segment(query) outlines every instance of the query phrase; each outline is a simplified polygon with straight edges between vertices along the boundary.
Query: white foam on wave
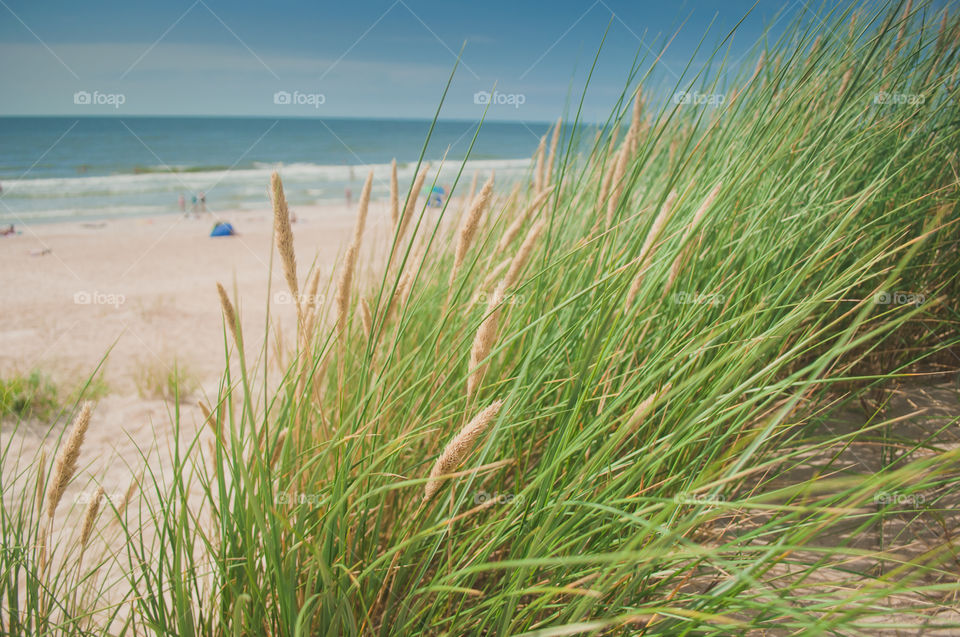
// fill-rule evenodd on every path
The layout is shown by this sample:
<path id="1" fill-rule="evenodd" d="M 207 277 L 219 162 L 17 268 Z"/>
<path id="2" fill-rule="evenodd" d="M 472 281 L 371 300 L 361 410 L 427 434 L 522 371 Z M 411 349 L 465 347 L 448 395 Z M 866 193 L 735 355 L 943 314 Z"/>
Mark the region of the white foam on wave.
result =
<path id="1" fill-rule="evenodd" d="M 262 193 L 273 171 L 279 171 L 285 182 L 342 182 L 365 179 L 367 172 L 372 168 L 376 180 L 390 179 L 390 164 L 358 165 L 354 166 L 322 165 L 303 163 L 268 165 L 260 163 L 251 168 L 175 173 L 156 172 L 133 174 L 8 180 L 4 182 L 4 198 L 28 198 L 107 197 L 148 193 L 209 191 L 220 186 L 234 187 L 245 193 Z M 467 162 L 463 171 L 467 174 L 494 170 L 506 174 L 527 170 L 530 159 L 503 160 L 478 160 Z M 444 164 L 440 172 L 441 178 L 452 178 L 460 169 L 460 162 L 449 162 Z M 410 162 L 398 166 L 398 177 L 411 179 L 417 164 Z M 439 167 L 439 162 L 432 162 L 433 169 Z"/>
<path id="2" fill-rule="evenodd" d="M 72 219 L 83 220 L 105 218 L 145 216 L 169 213 L 170 208 L 162 206 L 152 206 L 122 205 L 91 208 L 56 208 L 19 212 L 11 214 L 0 208 L 0 222 L 5 224 L 14 223 L 62 221 Z"/>
<path id="3" fill-rule="evenodd" d="M 381 198 L 389 194 L 390 164 L 361 165 L 261 164 L 242 169 L 171 173 L 157 172 L 133 174 L 4 180 L 2 197 L 5 210 L 0 207 L 0 220 L 6 223 L 27 222 L 44 222 L 177 213 L 179 195 L 185 196 L 187 211 L 192 208 L 191 200 L 194 195 L 205 191 L 209 208 L 230 209 L 258 209 L 269 204 L 269 184 L 271 172 L 280 171 L 291 205 L 311 205 L 342 202 L 344 189 L 351 188 L 356 198 L 369 170 L 374 172 L 374 198 Z M 483 160 L 467 161 L 456 190 L 463 191 L 475 173 L 483 179 L 491 172 L 496 171 L 498 184 L 510 184 L 530 169 L 530 159 Z M 426 190 L 435 176 L 440 185 L 449 189 L 461 168 L 462 161 L 432 162 Z M 398 164 L 398 175 L 402 188 L 406 188 L 415 176 L 416 162 Z"/>

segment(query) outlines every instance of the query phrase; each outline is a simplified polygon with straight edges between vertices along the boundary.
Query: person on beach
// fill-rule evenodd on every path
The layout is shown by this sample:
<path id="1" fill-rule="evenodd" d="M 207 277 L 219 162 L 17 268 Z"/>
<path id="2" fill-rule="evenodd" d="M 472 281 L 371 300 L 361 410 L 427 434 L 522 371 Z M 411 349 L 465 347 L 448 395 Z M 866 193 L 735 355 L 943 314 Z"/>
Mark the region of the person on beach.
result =
<path id="1" fill-rule="evenodd" d="M 200 207 L 200 212 L 205 213 L 206 211 L 206 199 L 204 191 L 200 191 L 199 195 Z"/>
<path id="2" fill-rule="evenodd" d="M 352 199 L 352 193 L 351 189 L 348 187 L 346 188 L 345 189 L 345 196 L 346 204 L 348 207 L 351 205 Z"/>
<path id="3" fill-rule="evenodd" d="M 180 211 L 185 213 L 186 211 L 185 203 L 185 198 L 183 194 L 184 193 L 180 193 L 178 199 L 178 206 Z"/>

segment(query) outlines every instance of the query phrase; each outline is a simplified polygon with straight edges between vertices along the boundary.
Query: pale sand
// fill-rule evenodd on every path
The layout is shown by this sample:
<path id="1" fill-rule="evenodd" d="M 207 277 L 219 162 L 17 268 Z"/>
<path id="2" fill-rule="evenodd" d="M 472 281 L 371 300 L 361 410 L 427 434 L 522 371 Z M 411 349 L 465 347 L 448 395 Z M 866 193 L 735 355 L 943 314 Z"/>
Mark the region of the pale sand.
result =
<path id="1" fill-rule="evenodd" d="M 240 236 L 210 238 L 212 218 L 188 219 L 182 217 L 112 220 L 96 230 L 76 224 L 37 225 L 27 228 L 21 236 L 0 238 L 0 266 L 5 276 L 0 293 L 0 373 L 38 368 L 66 380 L 66 374 L 77 380 L 89 375 L 111 346 L 115 346 L 104 366 L 111 393 L 134 392 L 136 371 L 151 363 L 171 365 L 175 359 L 190 373 L 205 383 L 218 377 L 223 368 L 223 344 L 220 306 L 214 283 L 220 280 L 232 295 L 234 280 L 240 294 L 245 332 L 251 336 L 263 334 L 272 238 L 272 213 L 266 210 L 255 213 L 221 213 L 220 217 L 233 223 Z M 294 228 L 299 275 L 302 282 L 314 256 L 327 276 L 352 228 L 356 211 L 341 207 L 300 209 Z M 271 314 L 285 326 L 296 313 L 289 299 L 278 259 L 274 260 L 271 295 L 281 300 L 272 304 Z M 387 203 L 375 202 L 370 213 L 372 231 L 382 230 Z M 31 256 L 31 252 L 50 248 L 50 254 Z"/>
<path id="2" fill-rule="evenodd" d="M 61 506 L 64 517 L 72 498 L 90 488 L 91 478 L 110 492 L 125 491 L 133 474 L 142 468 L 141 452 L 157 447 L 163 457 L 169 447 L 173 405 L 144 390 L 144 369 L 170 368 L 175 361 L 199 387 L 181 403 L 183 438 L 192 437 L 203 423 L 196 399 L 215 396 L 225 364 L 223 326 L 215 283 L 221 281 L 233 297 L 234 281 L 238 291 L 246 343 L 254 359 L 263 344 L 272 246 L 272 211 L 264 211 L 220 213 L 219 217 L 234 224 L 239 236 L 209 238 L 213 218 L 190 219 L 180 216 L 111 220 L 95 229 L 72 223 L 29 226 L 20 236 L 0 238 L 0 267 L 4 275 L 0 295 L 0 376 L 39 370 L 53 378 L 61 388 L 77 388 L 91 375 L 112 346 L 103 371 L 107 394 L 98 399 L 80 461 L 82 470 Z M 298 208 L 294 232 L 301 287 L 314 258 L 321 269 L 321 290 L 353 231 L 356 204 L 352 207 Z M 295 308 L 285 282 L 279 258 L 274 255 L 271 295 L 271 325 L 279 325 L 289 348 L 295 335 Z M 52 447 L 48 422 L 23 424 L 15 434 L 13 457 L 29 464 L 42 444 Z M 364 251 L 386 244 L 389 228 L 388 201 L 371 203 Z M 0 426 L 0 440 L 7 441 L 13 430 L 9 421 Z M 46 249 L 51 251 L 39 257 L 30 253 Z M 56 427 L 50 434 L 58 436 L 63 427 Z"/>

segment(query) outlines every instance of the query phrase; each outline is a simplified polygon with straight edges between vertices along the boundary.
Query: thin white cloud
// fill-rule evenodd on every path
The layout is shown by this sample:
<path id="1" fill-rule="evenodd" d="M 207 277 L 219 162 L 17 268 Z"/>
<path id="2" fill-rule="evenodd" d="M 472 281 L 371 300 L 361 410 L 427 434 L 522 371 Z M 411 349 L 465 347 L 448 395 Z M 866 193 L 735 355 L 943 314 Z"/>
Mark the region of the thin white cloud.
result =
<path id="1" fill-rule="evenodd" d="M 255 74 L 261 72 L 265 79 L 276 80 L 264 69 L 259 69 L 252 63 L 249 53 L 238 46 L 206 44 L 189 44 L 162 42 L 154 47 L 128 75 L 127 79 L 154 74 L 227 73 Z M 149 44 L 135 43 L 98 43 L 94 44 L 60 44 L 57 48 L 71 63 L 82 81 L 87 78 L 118 81 L 130 64 L 141 56 Z M 395 61 L 369 61 L 344 59 L 333 72 L 345 75 L 361 73 L 378 75 L 383 74 L 409 79 L 414 77 L 435 78 L 437 73 L 449 73 L 450 64 Z M 281 79 L 322 73 L 335 61 L 335 57 L 318 57 L 260 54 Z M 0 59 L 16 61 L 16 67 L 45 68 L 51 66 L 41 45 L 33 43 L 0 43 Z M 9 70 L 10 64 L 0 65 L 0 77 Z"/>

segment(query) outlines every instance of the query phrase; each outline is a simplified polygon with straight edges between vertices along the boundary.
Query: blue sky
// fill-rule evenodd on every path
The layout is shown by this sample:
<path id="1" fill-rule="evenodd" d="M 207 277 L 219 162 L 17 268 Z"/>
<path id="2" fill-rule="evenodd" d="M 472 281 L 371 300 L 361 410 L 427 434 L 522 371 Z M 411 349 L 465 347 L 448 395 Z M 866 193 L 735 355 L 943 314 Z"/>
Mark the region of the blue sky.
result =
<path id="1" fill-rule="evenodd" d="M 612 0 L 557 0 L 548 3 L 500 0 L 469 2 L 430 0 L 387 0 L 368 2 L 319 2 L 224 0 L 187 0 L 156 3 L 104 0 L 0 0 L 0 115 L 170 115 L 432 117 L 461 44 L 468 42 L 442 117 L 472 119 L 482 110 L 474 95 L 496 84 L 502 104 L 492 105 L 488 116 L 497 120 L 546 121 L 560 115 L 571 93 L 576 100 L 607 26 L 609 30 L 586 104 L 586 119 L 602 118 L 620 93 L 636 53 L 646 57 L 645 69 L 666 38 L 674 38 L 655 77 L 666 85 L 680 75 L 702 36 L 710 30 L 696 61 L 701 64 L 734 24 L 747 16 L 730 44 L 731 61 L 748 55 L 769 24 L 774 38 L 795 15 L 816 22 L 816 15 L 848 4 L 774 0 L 702 0 L 683 2 Z M 93 104 L 74 103 L 77 92 L 91 93 Z M 290 93 L 291 105 L 278 92 Z"/>

